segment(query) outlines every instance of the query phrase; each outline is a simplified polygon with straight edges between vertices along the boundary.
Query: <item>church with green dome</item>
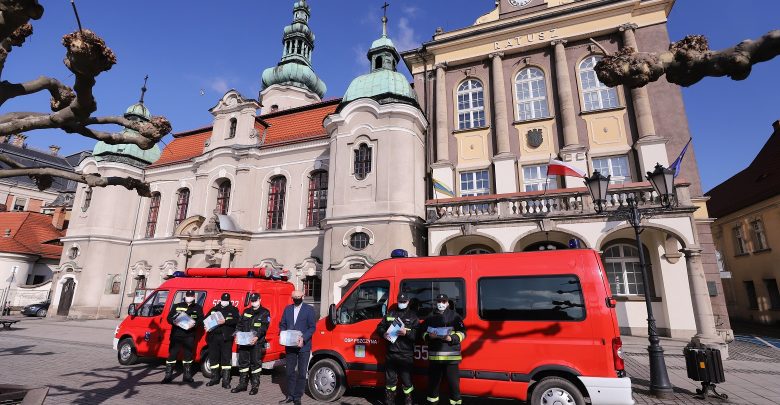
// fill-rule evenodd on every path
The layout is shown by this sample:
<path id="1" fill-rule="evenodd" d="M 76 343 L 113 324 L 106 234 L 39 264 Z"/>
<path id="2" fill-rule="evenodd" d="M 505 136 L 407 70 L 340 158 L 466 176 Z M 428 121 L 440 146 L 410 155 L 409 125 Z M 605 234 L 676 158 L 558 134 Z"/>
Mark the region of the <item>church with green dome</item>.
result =
<path id="1" fill-rule="evenodd" d="M 148 150 L 144 150 L 133 144 L 124 144 L 110 145 L 100 140 L 95 146 L 92 155 L 97 161 L 104 161 L 124 163 L 141 168 L 149 165 L 157 161 L 161 155 L 161 150 L 157 144 Z M 138 121 L 149 122 L 152 116 L 148 108 L 143 104 L 143 95 L 139 102 L 128 107 L 124 114 L 124 118 L 133 121 Z M 123 134 L 139 134 L 135 131 L 125 127 L 122 131 Z"/>

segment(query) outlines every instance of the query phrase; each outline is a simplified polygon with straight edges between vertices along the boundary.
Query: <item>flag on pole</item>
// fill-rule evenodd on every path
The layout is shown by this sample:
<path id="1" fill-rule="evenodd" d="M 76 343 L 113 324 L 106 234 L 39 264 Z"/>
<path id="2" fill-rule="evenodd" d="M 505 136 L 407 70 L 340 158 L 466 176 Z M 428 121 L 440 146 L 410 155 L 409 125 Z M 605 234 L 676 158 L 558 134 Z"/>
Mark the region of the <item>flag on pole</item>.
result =
<path id="1" fill-rule="evenodd" d="M 583 171 L 569 164 L 559 160 L 554 159 L 551 157 L 548 165 L 547 172 L 548 176 L 556 175 L 560 176 L 583 177 L 587 177 L 587 174 Z"/>
<path id="2" fill-rule="evenodd" d="M 681 164 L 685 154 L 692 140 L 692 138 L 691 137 L 675 161 L 670 165 L 669 169 L 674 170 L 674 178 L 678 177 L 679 174 L 681 169 Z"/>
<path id="3" fill-rule="evenodd" d="M 433 183 L 434 189 L 435 192 L 440 193 L 446 196 L 451 198 L 455 197 L 454 192 L 451 190 L 444 184 L 440 181 L 436 179 L 433 179 Z"/>

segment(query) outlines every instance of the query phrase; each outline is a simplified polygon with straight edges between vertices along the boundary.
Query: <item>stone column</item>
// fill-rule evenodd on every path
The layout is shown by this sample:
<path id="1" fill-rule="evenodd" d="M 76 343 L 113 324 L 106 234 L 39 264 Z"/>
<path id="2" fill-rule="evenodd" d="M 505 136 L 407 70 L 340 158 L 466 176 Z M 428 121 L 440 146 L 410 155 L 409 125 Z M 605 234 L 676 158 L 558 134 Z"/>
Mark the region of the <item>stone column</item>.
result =
<path id="1" fill-rule="evenodd" d="M 435 130 L 436 142 L 436 162 L 431 165 L 433 180 L 442 184 L 454 195 L 454 167 L 449 161 L 449 134 L 448 119 L 449 119 L 448 108 L 446 80 L 446 63 L 435 65 L 436 77 L 435 106 L 436 110 L 436 126 Z M 445 199 L 455 197 L 448 192 L 438 191 L 434 186 L 433 199 Z"/>
<path id="2" fill-rule="evenodd" d="M 644 174 L 645 172 L 653 170 L 656 162 L 668 167 L 668 158 L 665 145 L 666 141 L 664 138 L 657 136 L 652 115 L 652 110 L 646 85 L 635 89 L 631 89 L 632 102 L 634 107 L 639 139 L 636 143 L 635 147 L 639 155 L 640 173 Z M 639 51 L 635 34 L 638 25 L 633 23 L 627 23 L 619 26 L 619 31 L 623 33 L 623 40 L 624 46 L 633 48 L 634 50 Z"/>
<path id="3" fill-rule="evenodd" d="M 560 39 L 550 42 L 554 49 L 555 72 L 557 87 L 557 96 L 560 105 L 561 119 L 563 131 L 564 145 L 560 150 L 560 154 L 562 159 L 583 171 L 587 171 L 587 162 L 585 153 L 587 149 L 587 145 L 584 146 L 579 144 L 574 98 L 572 91 L 572 85 L 565 50 L 566 40 Z M 582 179 L 578 177 L 565 176 L 565 184 L 567 188 L 578 187 L 582 187 Z"/>
<path id="4" fill-rule="evenodd" d="M 713 346 L 723 351 L 724 358 L 728 356 L 727 347 L 722 339 L 717 332 L 712 307 L 701 257 L 702 250 L 699 247 L 696 246 L 680 250 L 685 256 L 691 296 L 697 330 L 697 334 L 692 338 L 692 342 Z"/>
<path id="5" fill-rule="evenodd" d="M 503 65 L 502 63 L 503 53 L 494 53 L 489 55 L 491 61 L 492 83 L 491 81 L 494 118 L 493 126 L 496 134 L 496 153 L 494 159 L 493 158 L 496 194 L 513 193 L 518 191 L 517 171 L 516 166 L 516 157 L 511 153 L 509 129 L 509 121 L 508 112 L 511 107 L 507 102 Z"/>
<path id="6" fill-rule="evenodd" d="M 560 105 L 565 147 L 575 147 L 579 146 L 574 101 L 571 86 L 571 81 L 569 73 L 569 68 L 566 57 L 565 48 L 566 40 L 556 40 L 551 42 L 554 48 L 555 71 L 558 94 L 558 98 Z"/>
<path id="7" fill-rule="evenodd" d="M 440 64 L 435 67 L 436 71 L 436 161 L 439 162 L 449 161 L 449 150 L 448 143 L 449 139 L 448 120 L 448 113 L 446 81 L 446 64 Z"/>

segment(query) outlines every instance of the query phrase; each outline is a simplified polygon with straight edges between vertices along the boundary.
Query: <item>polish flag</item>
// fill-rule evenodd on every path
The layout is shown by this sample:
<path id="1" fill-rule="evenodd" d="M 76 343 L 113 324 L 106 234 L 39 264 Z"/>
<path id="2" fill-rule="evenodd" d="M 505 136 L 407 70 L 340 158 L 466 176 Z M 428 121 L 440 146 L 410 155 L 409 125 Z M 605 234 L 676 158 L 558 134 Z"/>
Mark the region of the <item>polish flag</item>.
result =
<path id="1" fill-rule="evenodd" d="M 547 174 L 549 176 L 556 175 L 560 176 L 583 177 L 587 177 L 585 172 L 573 166 L 562 161 L 550 158 Z"/>

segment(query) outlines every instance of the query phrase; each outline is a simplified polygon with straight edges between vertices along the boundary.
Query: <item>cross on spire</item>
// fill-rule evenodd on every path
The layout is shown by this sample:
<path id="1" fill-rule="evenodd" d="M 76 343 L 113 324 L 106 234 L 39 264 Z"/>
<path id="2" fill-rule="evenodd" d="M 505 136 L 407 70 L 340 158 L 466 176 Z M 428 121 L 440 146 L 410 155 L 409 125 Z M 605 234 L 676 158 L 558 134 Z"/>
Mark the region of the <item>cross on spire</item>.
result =
<path id="1" fill-rule="evenodd" d="M 139 101 L 140 105 L 144 103 L 144 99 L 145 93 L 147 90 L 147 84 L 149 76 L 147 74 L 144 79 L 144 84 L 142 88 L 141 89 L 141 96 Z"/>
<path id="2" fill-rule="evenodd" d="M 387 9 L 389 8 L 390 4 L 385 1 L 383 6 L 381 7 L 384 11 L 384 15 L 382 19 L 383 25 L 383 36 L 387 36 L 387 24 L 388 20 L 387 15 Z"/>

